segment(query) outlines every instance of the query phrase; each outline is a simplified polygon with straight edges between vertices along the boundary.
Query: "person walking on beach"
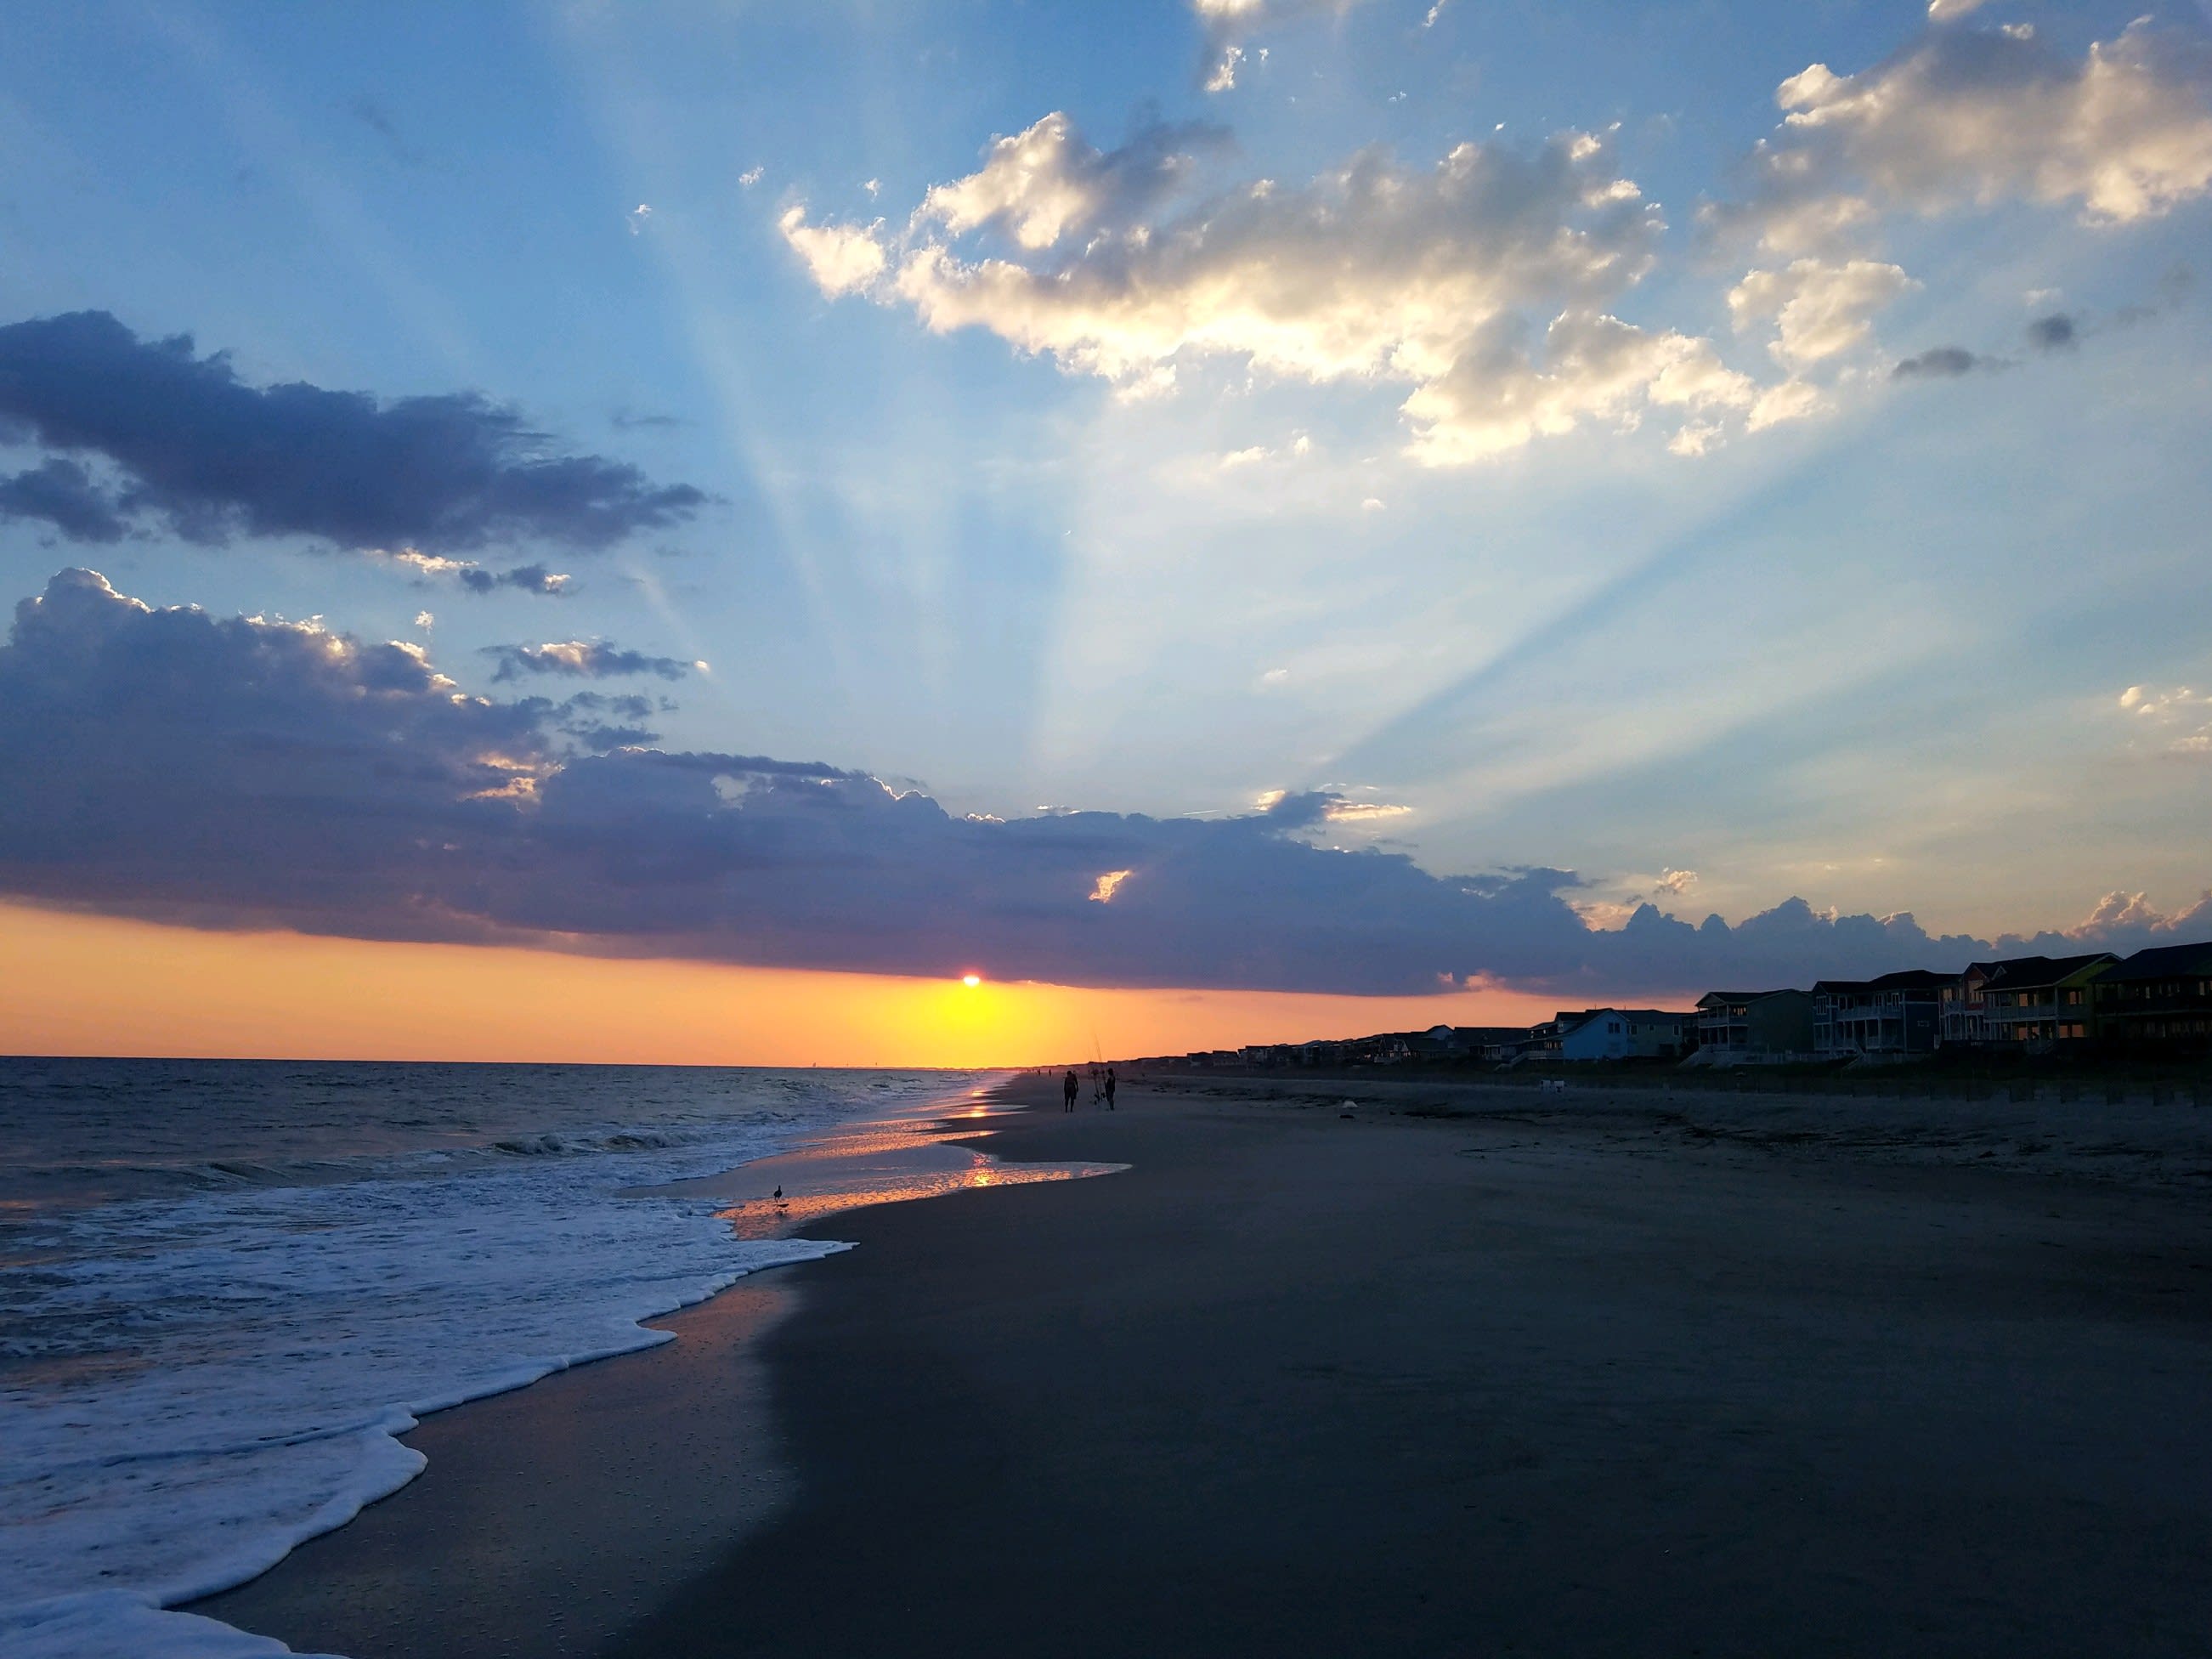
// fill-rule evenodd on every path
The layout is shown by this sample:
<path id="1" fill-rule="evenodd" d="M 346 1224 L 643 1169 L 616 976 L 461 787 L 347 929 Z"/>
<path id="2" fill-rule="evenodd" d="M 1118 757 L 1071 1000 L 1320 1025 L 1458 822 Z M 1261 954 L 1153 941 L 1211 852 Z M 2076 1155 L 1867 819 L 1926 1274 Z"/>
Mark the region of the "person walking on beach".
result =
<path id="1" fill-rule="evenodd" d="M 1109 1110 L 1115 1109 L 1116 1079 L 1113 1067 L 1109 1065 L 1105 1071 L 1103 1085 L 1105 1102 Z"/>
<path id="2" fill-rule="evenodd" d="M 1072 1066 L 1066 1071 L 1063 1081 L 1063 1109 L 1066 1112 L 1073 1112 L 1075 1109 L 1076 1100 L 1079 1087 L 1076 1072 Z"/>

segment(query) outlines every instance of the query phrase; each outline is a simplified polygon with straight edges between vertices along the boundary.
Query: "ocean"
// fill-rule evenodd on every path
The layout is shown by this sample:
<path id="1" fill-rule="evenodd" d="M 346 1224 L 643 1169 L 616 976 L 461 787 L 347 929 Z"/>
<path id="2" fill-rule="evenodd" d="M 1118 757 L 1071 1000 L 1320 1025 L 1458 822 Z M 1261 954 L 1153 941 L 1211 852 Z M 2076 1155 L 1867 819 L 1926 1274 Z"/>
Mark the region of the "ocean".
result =
<path id="1" fill-rule="evenodd" d="M 543 1066 L 0 1059 L 0 1650 L 18 1659 L 103 1655 L 219 1659 L 285 1651 L 276 1644 L 164 1608 L 240 1583 L 414 1477 L 423 1460 L 397 1439 L 423 1413 L 519 1386 L 566 1366 L 666 1340 L 637 1322 L 703 1298 L 750 1271 L 842 1249 L 831 1243 L 736 1237 L 710 1198 L 641 1194 L 636 1189 L 702 1176 L 967 1093 L 981 1079 L 969 1073 Z"/>

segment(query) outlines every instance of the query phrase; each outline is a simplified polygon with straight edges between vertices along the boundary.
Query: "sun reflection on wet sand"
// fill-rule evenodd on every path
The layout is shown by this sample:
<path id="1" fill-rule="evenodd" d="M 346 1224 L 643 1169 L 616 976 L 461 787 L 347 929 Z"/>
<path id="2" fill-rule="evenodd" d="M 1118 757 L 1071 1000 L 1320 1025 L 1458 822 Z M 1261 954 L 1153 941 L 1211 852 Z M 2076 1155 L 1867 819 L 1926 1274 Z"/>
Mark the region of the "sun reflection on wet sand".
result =
<path id="1" fill-rule="evenodd" d="M 966 1125 L 1000 1114 L 977 1091 L 968 1105 L 939 1106 L 926 1118 L 859 1125 L 820 1145 L 740 1167 L 721 1175 L 661 1189 L 738 1200 L 716 1213 L 743 1239 L 771 1237 L 839 1212 L 864 1206 L 939 1196 L 962 1190 L 1077 1179 L 1118 1172 L 1127 1165 L 1095 1163 L 1005 1163 L 967 1143 L 993 1133 Z M 931 1132 L 957 1123 L 957 1142 Z"/>
<path id="2" fill-rule="evenodd" d="M 764 1238 L 841 1212 L 872 1205 L 939 1196 L 959 1190 L 1069 1180 L 1115 1172 L 1119 1166 L 1005 1165 L 975 1153 L 973 1166 L 957 1171 L 881 1172 L 879 1179 L 844 1181 L 822 1190 L 797 1190 L 793 1176 L 784 1170 L 785 1199 L 762 1198 L 745 1201 L 717 1212 L 740 1238 Z"/>

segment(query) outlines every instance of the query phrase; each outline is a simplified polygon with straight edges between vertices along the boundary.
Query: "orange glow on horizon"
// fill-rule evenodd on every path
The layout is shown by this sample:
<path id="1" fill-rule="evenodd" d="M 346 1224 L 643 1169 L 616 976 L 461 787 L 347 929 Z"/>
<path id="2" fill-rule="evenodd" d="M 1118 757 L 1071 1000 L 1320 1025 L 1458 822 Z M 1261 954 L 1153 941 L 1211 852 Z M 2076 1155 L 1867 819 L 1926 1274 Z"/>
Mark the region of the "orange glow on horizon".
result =
<path id="1" fill-rule="evenodd" d="M 1452 1024 L 1522 1024 L 1551 1015 L 1554 999 L 1498 990 L 1386 998 L 1194 989 L 1091 989 L 1030 982 L 930 979 L 580 956 L 512 947 L 369 942 L 279 933 L 215 933 L 0 903 L 0 1054 L 809 1066 L 1021 1066 L 1103 1054 L 1126 1057 Z"/>

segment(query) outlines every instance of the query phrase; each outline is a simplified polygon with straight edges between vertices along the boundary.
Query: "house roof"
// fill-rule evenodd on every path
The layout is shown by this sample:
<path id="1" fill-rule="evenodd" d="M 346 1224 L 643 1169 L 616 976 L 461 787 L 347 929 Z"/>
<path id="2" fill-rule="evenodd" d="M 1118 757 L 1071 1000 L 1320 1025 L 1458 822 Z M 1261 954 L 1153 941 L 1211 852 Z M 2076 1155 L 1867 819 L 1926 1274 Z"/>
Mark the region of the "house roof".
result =
<path id="1" fill-rule="evenodd" d="M 1790 987 L 1762 991 L 1744 991 L 1732 990 L 1710 992 L 1699 1000 L 1699 1007 L 1713 1002 L 1755 1002 L 1782 994 L 1804 994 Z"/>
<path id="2" fill-rule="evenodd" d="M 2100 976 L 2100 982 L 2148 981 L 2212 974 L 2212 941 L 2145 948 L 2126 957 Z"/>
<path id="3" fill-rule="evenodd" d="M 1562 1013 L 1558 1018 L 1564 1036 L 1601 1017 L 1612 1015 L 1632 1021 L 1681 1021 L 1692 1018 L 1691 1014 L 1650 1009 L 1630 1009 L 1608 1006 L 1583 1011 L 1580 1014 Z"/>
<path id="4" fill-rule="evenodd" d="M 2098 963 L 2114 960 L 2111 952 L 2094 952 L 2056 958 L 2040 956 L 2007 959 L 1988 964 L 1987 987 L 2008 990 L 2054 986 Z"/>
<path id="5" fill-rule="evenodd" d="M 1954 982 L 1960 976 L 1928 970 L 1915 969 L 1897 971 L 1864 981 L 1826 980 L 1817 981 L 1814 988 L 1816 992 L 1846 992 L 1935 989 Z"/>

